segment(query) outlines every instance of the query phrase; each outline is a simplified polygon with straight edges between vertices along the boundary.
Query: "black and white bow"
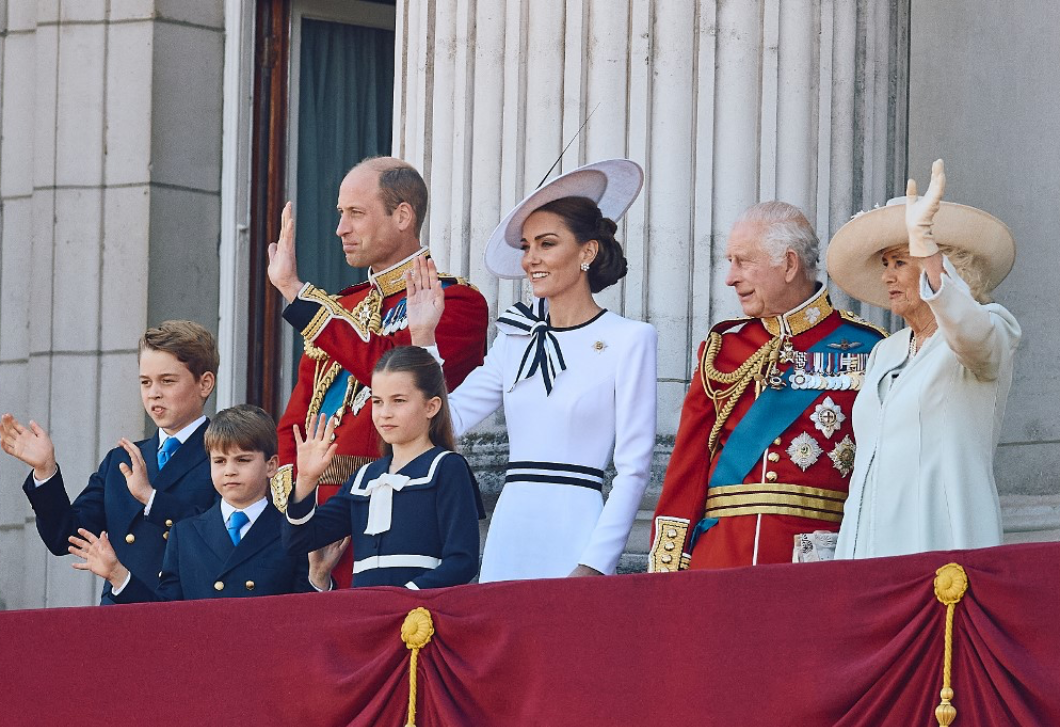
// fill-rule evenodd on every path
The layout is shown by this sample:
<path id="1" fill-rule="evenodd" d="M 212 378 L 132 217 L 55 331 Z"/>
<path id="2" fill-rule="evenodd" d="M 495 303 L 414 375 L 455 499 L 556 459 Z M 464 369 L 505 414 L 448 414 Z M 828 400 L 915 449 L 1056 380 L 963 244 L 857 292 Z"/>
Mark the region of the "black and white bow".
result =
<path id="1" fill-rule="evenodd" d="M 547 396 L 551 393 L 556 378 L 567 368 L 558 341 L 552 332 L 545 309 L 545 300 L 537 300 L 537 312 L 524 303 L 517 303 L 508 309 L 498 318 L 497 325 L 500 330 L 510 335 L 530 335 L 530 340 L 522 359 L 514 383 L 531 378 L 540 370 Z"/>

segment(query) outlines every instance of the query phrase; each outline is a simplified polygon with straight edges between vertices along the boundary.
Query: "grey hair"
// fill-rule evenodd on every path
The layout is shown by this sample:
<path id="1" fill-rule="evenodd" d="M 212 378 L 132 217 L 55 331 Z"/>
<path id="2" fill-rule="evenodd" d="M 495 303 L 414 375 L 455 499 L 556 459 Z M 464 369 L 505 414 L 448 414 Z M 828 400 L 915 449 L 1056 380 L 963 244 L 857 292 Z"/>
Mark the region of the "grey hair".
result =
<path id="1" fill-rule="evenodd" d="M 788 250 L 795 252 L 808 279 L 816 275 L 818 267 L 820 242 L 812 226 L 798 207 L 781 201 L 774 200 L 759 203 L 747 209 L 737 218 L 736 223 L 759 223 L 766 228 L 761 238 L 761 245 L 775 265 L 780 264 Z"/>

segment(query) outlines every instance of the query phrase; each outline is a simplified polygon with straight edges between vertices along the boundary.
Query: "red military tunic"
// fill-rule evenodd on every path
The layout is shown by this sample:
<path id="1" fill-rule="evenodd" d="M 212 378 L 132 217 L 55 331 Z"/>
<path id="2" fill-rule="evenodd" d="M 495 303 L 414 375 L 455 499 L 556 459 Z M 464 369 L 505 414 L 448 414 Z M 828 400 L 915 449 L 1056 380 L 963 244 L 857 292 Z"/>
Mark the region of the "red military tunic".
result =
<path id="1" fill-rule="evenodd" d="M 824 289 L 796 309 L 778 318 L 729 320 L 714 327 L 699 349 L 699 361 L 683 406 L 677 437 L 654 518 L 648 571 L 727 567 L 792 561 L 795 535 L 819 530 L 838 531 L 853 465 L 854 450 L 851 410 L 870 350 L 884 332 L 852 314 L 834 310 Z"/>
<path id="2" fill-rule="evenodd" d="M 282 315 L 303 334 L 306 350 L 300 361 L 297 382 L 278 426 L 280 470 L 273 480 L 273 500 L 284 511 L 295 478 L 296 446 L 292 429 L 296 424 L 304 435 L 308 422 L 322 413 L 338 419 L 335 435 L 338 446 L 335 457 L 319 482 L 318 501 L 322 503 L 332 496 L 360 467 L 380 457 L 379 440 L 371 418 L 370 384 L 372 370 L 382 354 L 395 347 L 412 344 L 407 325 L 404 275 L 418 255 L 429 254 L 425 248 L 399 264 L 378 273 L 370 273 L 369 281 L 345 289 L 336 297 L 307 284 Z M 446 307 L 435 334 L 448 388 L 453 390 L 485 358 L 488 306 L 479 291 L 461 279 L 442 275 Z M 349 585 L 352 566 L 347 554 L 335 569 L 336 580 L 343 588 Z"/>

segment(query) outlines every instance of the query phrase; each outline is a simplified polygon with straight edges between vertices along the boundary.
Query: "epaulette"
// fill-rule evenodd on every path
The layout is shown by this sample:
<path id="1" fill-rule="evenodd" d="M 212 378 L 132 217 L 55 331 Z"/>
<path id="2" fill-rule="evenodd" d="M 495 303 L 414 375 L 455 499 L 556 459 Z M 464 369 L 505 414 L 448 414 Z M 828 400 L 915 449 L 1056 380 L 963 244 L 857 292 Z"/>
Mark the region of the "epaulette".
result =
<path id="1" fill-rule="evenodd" d="M 366 280 L 343 289 L 338 294 L 329 296 L 334 299 L 346 296 L 358 291 L 362 290 L 371 285 L 369 281 Z"/>
<path id="2" fill-rule="evenodd" d="M 479 289 L 464 277 L 457 276 L 446 273 L 438 273 L 439 280 L 454 284 L 468 287 L 479 293 Z"/>
<path id="3" fill-rule="evenodd" d="M 713 325 L 710 330 L 711 333 L 716 333 L 720 334 L 754 319 L 754 318 L 747 316 L 743 316 L 735 318 L 723 320 Z"/>
<path id="4" fill-rule="evenodd" d="M 852 324 L 874 331 L 879 334 L 884 338 L 889 337 L 889 332 L 883 328 L 865 319 L 850 311 L 837 309 L 837 311 L 842 319 Z"/>

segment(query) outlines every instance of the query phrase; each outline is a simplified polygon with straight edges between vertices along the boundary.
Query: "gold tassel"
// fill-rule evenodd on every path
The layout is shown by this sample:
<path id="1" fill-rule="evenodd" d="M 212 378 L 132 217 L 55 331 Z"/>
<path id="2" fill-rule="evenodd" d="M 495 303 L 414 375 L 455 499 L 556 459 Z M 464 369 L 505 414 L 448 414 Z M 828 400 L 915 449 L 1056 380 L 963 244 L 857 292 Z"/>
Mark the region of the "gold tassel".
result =
<path id="1" fill-rule="evenodd" d="M 956 708 L 950 703 L 955 696 L 951 686 L 952 650 L 952 632 L 955 607 L 967 590 L 968 586 L 967 574 L 959 564 L 949 563 L 936 570 L 934 582 L 934 591 L 937 599 L 947 607 L 944 643 L 943 685 L 940 695 L 941 701 L 934 713 L 940 727 L 947 727 L 953 723 L 956 717 Z"/>
<path id="2" fill-rule="evenodd" d="M 430 612 L 426 608 L 418 607 L 408 613 L 401 628 L 401 637 L 407 648 L 411 650 L 409 685 L 409 696 L 408 717 L 406 727 L 415 727 L 417 684 L 417 674 L 418 652 L 429 643 L 434 633 L 434 626 Z"/>

